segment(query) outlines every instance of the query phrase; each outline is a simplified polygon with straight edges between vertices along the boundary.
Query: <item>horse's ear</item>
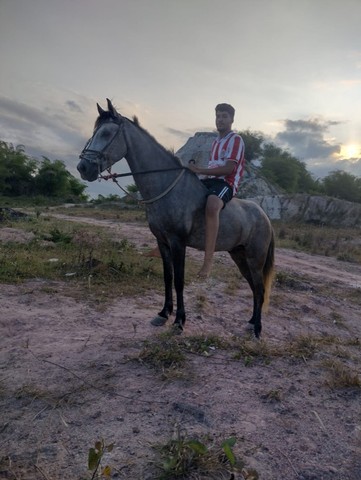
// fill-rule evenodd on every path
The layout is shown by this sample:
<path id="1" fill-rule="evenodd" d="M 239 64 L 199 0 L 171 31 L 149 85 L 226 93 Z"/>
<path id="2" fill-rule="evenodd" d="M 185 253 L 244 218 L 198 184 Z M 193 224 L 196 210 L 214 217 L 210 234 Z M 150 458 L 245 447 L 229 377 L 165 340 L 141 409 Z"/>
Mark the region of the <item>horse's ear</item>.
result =
<path id="1" fill-rule="evenodd" d="M 97 108 L 100 116 L 102 116 L 105 112 L 100 106 L 97 102 Z"/>
<path id="2" fill-rule="evenodd" d="M 107 98 L 108 109 L 112 116 L 115 117 L 119 116 L 118 112 L 116 110 L 112 104 L 111 100 L 110 100 Z"/>

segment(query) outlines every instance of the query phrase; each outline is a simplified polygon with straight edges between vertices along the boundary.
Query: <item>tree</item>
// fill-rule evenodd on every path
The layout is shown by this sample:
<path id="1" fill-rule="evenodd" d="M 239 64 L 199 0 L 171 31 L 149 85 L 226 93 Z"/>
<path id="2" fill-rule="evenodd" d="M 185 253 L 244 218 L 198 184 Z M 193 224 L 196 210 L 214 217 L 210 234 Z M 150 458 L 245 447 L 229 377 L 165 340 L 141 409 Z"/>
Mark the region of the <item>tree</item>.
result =
<path id="1" fill-rule="evenodd" d="M 253 132 L 248 129 L 240 132 L 240 134 L 244 141 L 245 145 L 245 158 L 247 162 L 249 162 L 257 158 L 261 157 L 262 153 L 262 144 L 264 141 L 264 135 L 260 132 Z"/>
<path id="2" fill-rule="evenodd" d="M 52 161 L 46 157 L 44 157 L 41 163 L 35 179 L 36 190 L 40 194 L 51 197 L 66 198 L 70 196 L 74 196 L 82 199 L 86 197 L 82 194 L 87 187 L 74 177 L 66 170 L 64 162 L 60 160 L 56 160 Z"/>
<path id="3" fill-rule="evenodd" d="M 34 184 L 34 174 L 36 170 L 36 160 L 30 158 L 25 155 L 24 148 L 21 144 L 15 147 L 10 143 L 8 145 L 5 141 L 0 141 L 0 193 L 9 196 L 28 195 L 33 192 Z"/>
<path id="4" fill-rule="evenodd" d="M 348 173 L 343 171 L 338 170 L 332 172 L 326 177 L 322 180 L 322 184 L 327 195 L 339 198 L 353 202 L 361 202 L 361 178 Z"/>
<path id="5" fill-rule="evenodd" d="M 277 185 L 287 192 L 290 193 L 308 193 L 318 191 L 318 184 L 307 170 L 305 163 L 292 156 L 289 152 L 285 151 L 271 143 L 269 143 L 264 145 L 262 151 L 263 155 L 261 171 L 262 174 L 273 183 Z"/>
<path id="6" fill-rule="evenodd" d="M 35 179 L 36 188 L 37 192 L 43 195 L 53 197 L 62 197 L 67 194 L 68 180 L 68 173 L 63 162 L 59 160 L 52 161 L 46 157 L 44 157 L 41 163 Z"/>

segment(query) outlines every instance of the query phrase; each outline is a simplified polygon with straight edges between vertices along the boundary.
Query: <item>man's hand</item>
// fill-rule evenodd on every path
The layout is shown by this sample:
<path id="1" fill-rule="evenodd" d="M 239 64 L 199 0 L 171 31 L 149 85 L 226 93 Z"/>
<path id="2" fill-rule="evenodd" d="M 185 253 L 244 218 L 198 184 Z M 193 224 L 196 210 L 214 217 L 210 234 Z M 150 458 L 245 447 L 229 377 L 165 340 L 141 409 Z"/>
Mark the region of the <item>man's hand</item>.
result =
<path id="1" fill-rule="evenodd" d="M 195 165 L 195 161 L 194 160 L 190 160 L 188 163 L 188 167 L 192 172 L 196 174 L 200 174 L 199 170 L 201 169 Z"/>

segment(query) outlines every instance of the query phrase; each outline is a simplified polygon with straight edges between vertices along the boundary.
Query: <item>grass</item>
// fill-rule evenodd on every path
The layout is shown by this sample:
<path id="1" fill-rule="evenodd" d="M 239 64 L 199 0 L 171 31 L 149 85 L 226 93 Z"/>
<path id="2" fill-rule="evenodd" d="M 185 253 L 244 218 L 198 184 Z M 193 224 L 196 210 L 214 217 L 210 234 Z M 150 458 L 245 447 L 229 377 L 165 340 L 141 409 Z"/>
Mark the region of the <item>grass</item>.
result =
<path id="1" fill-rule="evenodd" d="M 287 248 L 306 252 L 308 253 L 334 257 L 340 260 L 354 263 L 361 262 L 361 250 L 360 233 L 359 229 L 343 228 L 335 228 L 298 223 L 294 224 L 273 221 L 272 223 L 275 231 L 278 247 Z"/>
<path id="2" fill-rule="evenodd" d="M 327 371 L 327 375 L 325 383 L 331 389 L 361 388 L 361 378 L 359 374 L 344 363 L 337 359 L 332 358 L 327 360 L 323 361 L 322 365 Z"/>
<path id="3" fill-rule="evenodd" d="M 287 359 L 305 362 L 314 358 L 325 356 L 335 358 L 352 359 L 352 347 L 359 350 L 360 344 L 359 339 L 343 339 L 330 335 L 301 334 L 283 343 L 272 343 L 265 340 L 256 340 L 251 337 L 226 339 L 214 335 L 178 336 L 169 331 L 153 336 L 150 340 L 146 340 L 143 344 L 142 350 L 136 358 L 143 364 L 163 374 L 163 379 L 188 378 L 190 369 L 188 368 L 189 354 L 194 354 L 206 357 L 211 357 L 222 351 L 222 359 L 232 359 L 236 361 L 242 361 L 245 367 L 251 367 L 257 365 L 268 365 L 275 359 Z"/>
<path id="4" fill-rule="evenodd" d="M 31 216 L 47 216 L 50 214 L 59 214 L 74 217 L 90 217 L 94 219 L 105 220 L 110 220 L 122 222 L 133 222 L 146 224 L 146 213 L 144 207 L 138 206 L 124 207 L 124 205 L 111 203 L 97 204 L 91 204 L 76 204 L 68 206 L 60 205 L 43 205 L 28 207 L 25 205 L 21 205 L 21 210 Z"/>
<path id="5" fill-rule="evenodd" d="M 143 348 L 138 357 L 141 362 L 146 365 L 162 371 L 166 369 L 181 369 L 184 365 L 186 360 L 184 352 L 177 340 L 171 333 L 167 332 L 154 337 L 150 340 L 146 340 L 143 345 Z"/>
<path id="6" fill-rule="evenodd" d="M 7 225 L 33 233 L 35 238 L 28 244 L 24 244 L 12 242 L 0 244 L 0 282 L 7 283 L 18 283 L 27 279 L 40 278 L 51 280 L 62 280 L 93 293 L 93 298 L 120 295 L 132 295 L 151 290 L 163 291 L 163 275 L 160 259 L 142 257 L 137 249 L 126 238 L 115 242 L 104 228 L 89 226 L 42 216 L 14 222 L 8 222 Z"/>

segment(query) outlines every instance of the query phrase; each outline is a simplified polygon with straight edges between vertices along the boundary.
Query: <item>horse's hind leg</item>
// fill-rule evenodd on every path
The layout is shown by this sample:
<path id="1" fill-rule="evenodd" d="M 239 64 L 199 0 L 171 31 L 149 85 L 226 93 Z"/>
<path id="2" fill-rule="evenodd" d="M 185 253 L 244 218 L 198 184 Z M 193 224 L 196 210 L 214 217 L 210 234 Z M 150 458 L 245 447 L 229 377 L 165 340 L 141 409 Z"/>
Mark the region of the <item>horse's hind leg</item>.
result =
<path id="1" fill-rule="evenodd" d="M 254 267 L 251 271 L 250 264 L 252 265 L 252 260 L 246 258 L 244 248 L 240 248 L 229 252 L 231 257 L 236 264 L 241 273 L 248 283 L 253 293 L 253 311 L 251 319 L 248 322 L 254 326 L 254 333 L 257 339 L 260 336 L 262 328 L 261 317 L 262 307 L 264 299 L 264 288 L 262 271 L 258 268 Z"/>
<path id="2" fill-rule="evenodd" d="M 163 263 L 163 269 L 165 292 L 165 297 L 163 309 L 158 313 L 156 317 L 151 320 L 151 324 L 154 326 L 161 326 L 165 324 L 169 317 L 172 313 L 173 309 L 173 297 L 172 293 L 173 273 L 172 258 L 171 251 L 170 247 L 166 244 L 158 242 L 158 246 L 160 251 Z"/>

